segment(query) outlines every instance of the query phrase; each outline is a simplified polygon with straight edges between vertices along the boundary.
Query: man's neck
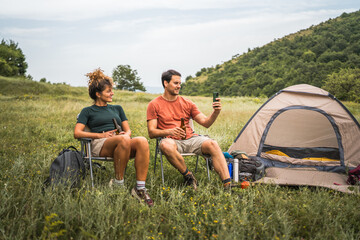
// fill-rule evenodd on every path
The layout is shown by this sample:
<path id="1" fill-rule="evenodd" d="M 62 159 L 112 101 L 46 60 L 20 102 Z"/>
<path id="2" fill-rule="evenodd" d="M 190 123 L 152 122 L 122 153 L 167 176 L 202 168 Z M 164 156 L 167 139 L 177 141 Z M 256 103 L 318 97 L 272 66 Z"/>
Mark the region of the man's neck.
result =
<path id="1" fill-rule="evenodd" d="M 165 100 L 170 101 L 175 101 L 178 97 L 178 95 L 174 95 L 170 94 L 169 93 L 165 91 L 162 96 Z"/>

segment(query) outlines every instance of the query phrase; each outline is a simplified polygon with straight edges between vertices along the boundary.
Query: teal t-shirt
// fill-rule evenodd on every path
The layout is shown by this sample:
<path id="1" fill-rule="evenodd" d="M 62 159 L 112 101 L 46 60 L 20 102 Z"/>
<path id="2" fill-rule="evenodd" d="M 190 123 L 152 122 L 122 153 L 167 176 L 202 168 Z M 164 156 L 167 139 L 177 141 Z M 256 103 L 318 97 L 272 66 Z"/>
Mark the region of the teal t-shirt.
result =
<path id="1" fill-rule="evenodd" d="M 120 105 L 109 105 L 99 107 L 101 106 L 94 105 L 84 108 L 80 113 L 78 118 L 77 123 L 81 123 L 88 126 L 92 132 L 100 133 L 104 131 L 109 131 L 115 129 L 112 119 L 115 118 L 120 127 L 122 122 L 128 120 L 123 109 Z"/>

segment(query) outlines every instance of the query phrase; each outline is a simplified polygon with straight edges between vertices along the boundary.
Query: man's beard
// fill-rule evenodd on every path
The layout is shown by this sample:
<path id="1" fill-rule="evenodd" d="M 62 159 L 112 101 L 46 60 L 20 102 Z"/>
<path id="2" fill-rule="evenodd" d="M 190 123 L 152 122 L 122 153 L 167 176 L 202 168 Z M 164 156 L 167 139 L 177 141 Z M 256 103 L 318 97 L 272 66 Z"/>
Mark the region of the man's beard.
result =
<path id="1" fill-rule="evenodd" d="M 175 90 L 170 92 L 169 91 L 170 95 L 175 96 L 179 95 L 179 93 L 176 93 Z"/>

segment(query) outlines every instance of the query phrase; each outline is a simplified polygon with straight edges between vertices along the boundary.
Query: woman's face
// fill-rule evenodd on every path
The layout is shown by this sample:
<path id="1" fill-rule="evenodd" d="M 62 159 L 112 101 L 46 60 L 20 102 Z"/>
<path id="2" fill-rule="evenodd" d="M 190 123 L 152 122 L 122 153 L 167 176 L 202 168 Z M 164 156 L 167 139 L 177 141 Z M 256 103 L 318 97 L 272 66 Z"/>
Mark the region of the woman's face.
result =
<path id="1" fill-rule="evenodd" d="M 107 85 L 104 90 L 100 93 L 97 93 L 98 100 L 100 100 L 104 102 L 112 102 L 112 97 L 114 94 L 112 87 Z"/>

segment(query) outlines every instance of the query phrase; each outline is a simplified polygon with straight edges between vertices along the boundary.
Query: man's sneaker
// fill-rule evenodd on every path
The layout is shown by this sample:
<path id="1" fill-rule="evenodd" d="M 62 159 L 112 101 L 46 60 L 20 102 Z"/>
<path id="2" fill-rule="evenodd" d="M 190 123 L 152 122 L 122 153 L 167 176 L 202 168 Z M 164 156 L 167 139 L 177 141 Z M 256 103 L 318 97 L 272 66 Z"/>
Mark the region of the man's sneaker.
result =
<path id="1" fill-rule="evenodd" d="M 232 186 L 230 182 L 224 185 L 224 191 L 228 192 L 232 192 L 231 191 Z"/>
<path id="2" fill-rule="evenodd" d="M 188 173 L 188 174 L 184 176 L 184 181 L 185 185 L 190 186 L 192 186 L 194 189 L 195 191 L 197 188 L 197 181 L 192 173 Z"/>
<path id="3" fill-rule="evenodd" d="M 225 185 L 224 186 L 224 191 L 227 192 L 231 192 L 231 189 L 234 188 L 239 188 L 242 186 L 237 183 L 230 183 Z"/>
<path id="4" fill-rule="evenodd" d="M 139 190 L 135 187 L 131 190 L 131 195 L 137 199 L 141 202 L 144 202 L 147 206 L 152 207 L 154 203 L 153 204 L 153 200 L 152 200 L 147 192 L 147 190 L 146 188 Z"/>

